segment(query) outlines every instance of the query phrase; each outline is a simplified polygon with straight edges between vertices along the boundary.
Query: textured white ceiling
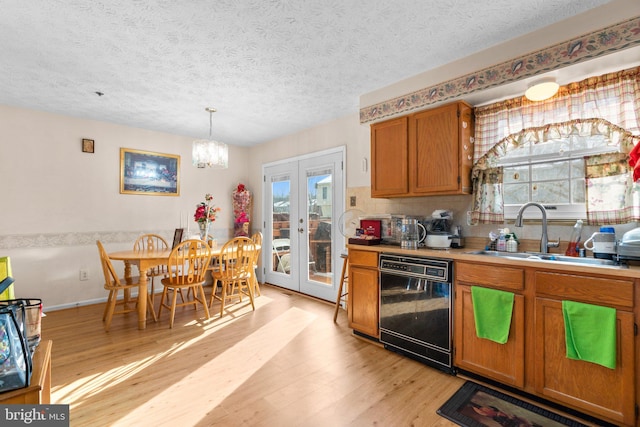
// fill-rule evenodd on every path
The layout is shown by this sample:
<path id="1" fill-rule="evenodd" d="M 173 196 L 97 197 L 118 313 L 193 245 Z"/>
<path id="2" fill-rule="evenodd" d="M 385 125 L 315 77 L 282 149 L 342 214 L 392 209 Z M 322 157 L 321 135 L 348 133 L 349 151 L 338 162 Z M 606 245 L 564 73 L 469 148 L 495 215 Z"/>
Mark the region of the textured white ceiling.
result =
<path id="1" fill-rule="evenodd" d="M 0 104 L 30 108 L 199 138 L 209 135 L 209 119 L 205 106 L 218 108 L 213 117 L 213 137 L 230 144 L 251 146 L 359 111 L 359 96 L 609 2 L 605 0 L 395 0 L 91 0 L 1 0 L 0 5 Z"/>

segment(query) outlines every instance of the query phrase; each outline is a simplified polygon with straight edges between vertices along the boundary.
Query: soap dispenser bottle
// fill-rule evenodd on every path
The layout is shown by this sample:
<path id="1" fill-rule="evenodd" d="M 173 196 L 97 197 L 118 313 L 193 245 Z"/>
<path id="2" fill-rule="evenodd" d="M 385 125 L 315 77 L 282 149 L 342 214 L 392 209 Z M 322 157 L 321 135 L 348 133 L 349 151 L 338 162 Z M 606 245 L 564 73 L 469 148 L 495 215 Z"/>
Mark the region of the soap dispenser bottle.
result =
<path id="1" fill-rule="evenodd" d="M 578 246 L 581 238 L 581 234 L 583 225 L 583 221 L 579 219 L 576 222 L 573 228 L 571 236 L 565 254 L 567 256 L 579 257 L 579 250 Z"/>
<path id="2" fill-rule="evenodd" d="M 506 231 L 502 230 L 500 231 L 500 235 L 498 239 L 496 247 L 497 249 L 497 251 L 506 251 L 506 237 L 505 232 Z"/>

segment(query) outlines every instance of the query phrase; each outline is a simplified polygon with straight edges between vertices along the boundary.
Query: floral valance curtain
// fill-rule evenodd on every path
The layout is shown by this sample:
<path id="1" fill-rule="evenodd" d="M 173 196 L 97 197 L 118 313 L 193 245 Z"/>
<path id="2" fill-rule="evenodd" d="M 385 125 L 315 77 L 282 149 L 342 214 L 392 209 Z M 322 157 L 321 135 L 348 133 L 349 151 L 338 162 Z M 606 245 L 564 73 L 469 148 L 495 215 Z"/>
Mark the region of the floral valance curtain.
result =
<path id="1" fill-rule="evenodd" d="M 475 109 L 476 121 L 473 176 L 474 186 L 474 204 L 472 216 L 474 223 L 499 223 L 504 221 L 503 208 L 501 170 L 497 167 L 498 161 L 510 148 L 517 147 L 526 142 L 537 143 L 571 135 L 606 135 L 614 151 L 629 153 L 640 139 L 640 67 L 590 78 L 561 87 L 557 95 L 547 101 L 533 102 L 521 97 L 481 107 Z"/>

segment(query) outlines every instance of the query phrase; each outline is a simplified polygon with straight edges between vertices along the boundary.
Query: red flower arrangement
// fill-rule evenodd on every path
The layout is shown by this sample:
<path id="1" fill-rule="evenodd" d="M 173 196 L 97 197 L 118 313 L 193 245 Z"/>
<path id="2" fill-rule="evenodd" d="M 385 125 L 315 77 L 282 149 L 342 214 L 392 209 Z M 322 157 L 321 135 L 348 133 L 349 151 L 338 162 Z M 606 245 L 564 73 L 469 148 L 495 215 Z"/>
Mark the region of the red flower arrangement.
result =
<path id="1" fill-rule="evenodd" d="M 194 220 L 200 223 L 207 222 L 214 222 L 217 214 L 221 209 L 212 204 L 213 198 L 212 194 L 205 194 L 205 202 L 198 203 L 194 216 Z"/>

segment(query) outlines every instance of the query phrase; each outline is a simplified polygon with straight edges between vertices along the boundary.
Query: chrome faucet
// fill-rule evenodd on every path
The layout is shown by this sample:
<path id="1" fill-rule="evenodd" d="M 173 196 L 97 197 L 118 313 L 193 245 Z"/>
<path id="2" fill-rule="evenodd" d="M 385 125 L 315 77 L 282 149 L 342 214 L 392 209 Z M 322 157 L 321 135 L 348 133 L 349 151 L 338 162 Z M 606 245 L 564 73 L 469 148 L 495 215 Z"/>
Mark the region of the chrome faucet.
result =
<path id="1" fill-rule="evenodd" d="M 518 212 L 515 222 L 515 227 L 523 227 L 523 212 L 530 206 L 534 206 L 540 209 L 542 216 L 542 234 L 540 244 L 540 253 L 548 253 L 548 247 L 559 247 L 560 243 L 560 239 L 556 242 L 548 242 L 547 219 L 546 210 L 542 204 L 534 202 L 528 202 L 521 206 Z"/>

